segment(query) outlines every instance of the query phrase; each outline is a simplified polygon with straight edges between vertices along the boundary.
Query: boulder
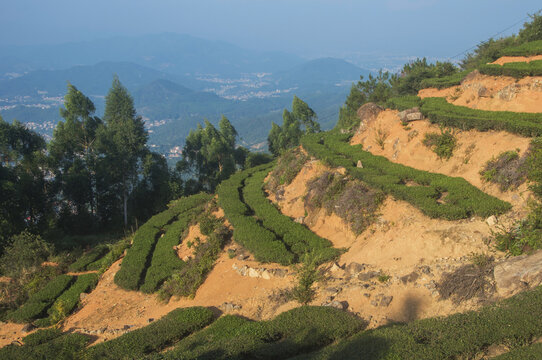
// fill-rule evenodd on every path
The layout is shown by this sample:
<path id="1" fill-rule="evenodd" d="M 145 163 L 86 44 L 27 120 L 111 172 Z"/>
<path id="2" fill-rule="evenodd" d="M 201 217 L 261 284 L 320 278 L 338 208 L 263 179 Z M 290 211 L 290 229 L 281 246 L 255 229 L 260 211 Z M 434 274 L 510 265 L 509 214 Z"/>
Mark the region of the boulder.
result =
<path id="1" fill-rule="evenodd" d="M 35 327 L 33 324 L 29 323 L 27 324 L 25 324 L 21 330 L 22 333 L 26 333 L 31 331 L 36 328 Z"/>
<path id="2" fill-rule="evenodd" d="M 248 276 L 252 278 L 257 278 L 261 276 L 259 272 L 256 269 L 252 268 L 248 268 Z"/>
<path id="3" fill-rule="evenodd" d="M 502 296 L 510 296 L 519 292 L 542 284 L 542 250 L 540 250 L 531 255 L 524 255 L 508 259 L 496 265 L 494 269 L 494 276 L 498 294 Z"/>
<path id="4" fill-rule="evenodd" d="M 388 307 L 392 301 L 393 300 L 393 296 L 386 296 L 383 294 L 379 294 L 375 296 L 375 299 L 371 301 L 371 305 L 372 305 L 376 307 L 380 306 L 381 307 Z"/>
<path id="5" fill-rule="evenodd" d="M 363 105 L 358 109 L 357 114 L 360 119 L 360 127 L 359 131 L 365 130 L 367 124 L 375 120 L 380 112 L 382 112 L 384 109 L 374 103 L 370 102 Z"/>
<path id="6" fill-rule="evenodd" d="M 338 309 L 343 310 L 347 309 L 349 304 L 348 303 L 347 301 L 342 301 L 334 300 L 329 303 L 322 304 L 322 306 L 328 306 L 333 307 Z"/>
<path id="7" fill-rule="evenodd" d="M 419 275 L 417 272 L 413 272 L 400 278 L 400 281 L 404 284 L 415 282 L 419 277 Z"/>
<path id="8" fill-rule="evenodd" d="M 415 108 L 407 109 L 398 113 L 398 115 L 402 123 L 403 122 L 404 123 L 412 121 L 421 120 L 423 119 L 423 115 L 420 111 L 418 107 L 413 107 Z"/>

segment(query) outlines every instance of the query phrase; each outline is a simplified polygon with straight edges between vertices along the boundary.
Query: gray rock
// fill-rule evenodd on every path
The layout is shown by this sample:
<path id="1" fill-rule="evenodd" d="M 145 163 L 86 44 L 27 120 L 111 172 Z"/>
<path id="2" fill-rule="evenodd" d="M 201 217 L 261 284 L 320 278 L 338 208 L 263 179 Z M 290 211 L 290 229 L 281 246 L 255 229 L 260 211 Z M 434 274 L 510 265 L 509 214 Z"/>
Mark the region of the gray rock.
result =
<path id="1" fill-rule="evenodd" d="M 376 119 L 379 113 L 383 111 L 384 109 L 374 103 L 367 103 L 358 108 L 357 114 L 360 119 L 360 127 L 358 131 L 362 131 L 365 130 L 368 124 Z"/>
<path id="2" fill-rule="evenodd" d="M 328 306 L 333 307 L 338 309 L 343 310 L 347 309 L 349 304 L 348 303 L 347 301 L 342 301 L 334 300 L 329 303 L 324 304 L 323 306 Z"/>
<path id="3" fill-rule="evenodd" d="M 287 270 L 283 269 L 269 269 L 268 271 L 275 277 L 283 278 L 286 277 L 287 273 Z"/>
<path id="4" fill-rule="evenodd" d="M 250 268 L 248 268 L 248 273 L 247 273 L 249 277 L 253 278 L 257 278 L 262 276 L 260 274 L 256 269 Z"/>
<path id="5" fill-rule="evenodd" d="M 423 115 L 420 111 L 418 107 L 414 107 L 414 108 L 409 109 L 399 112 L 398 115 L 402 123 L 403 122 L 404 123 L 412 121 L 421 120 L 423 119 Z"/>
<path id="6" fill-rule="evenodd" d="M 363 164 L 362 164 L 361 160 L 358 160 L 357 165 L 356 164 L 357 168 L 363 168 Z"/>
<path id="7" fill-rule="evenodd" d="M 294 219 L 294 222 L 301 224 L 305 223 L 304 222 L 305 217 L 301 216 L 302 217 L 298 217 Z"/>
<path id="8" fill-rule="evenodd" d="M 225 302 L 219 307 L 222 309 L 226 312 L 230 312 L 235 310 L 239 310 L 243 307 L 241 305 L 230 303 L 232 302 Z"/>
<path id="9" fill-rule="evenodd" d="M 152 323 L 155 319 L 154 318 L 150 318 L 146 321 L 149 323 Z"/>
<path id="10" fill-rule="evenodd" d="M 84 293 L 80 293 L 79 297 L 81 301 L 85 299 L 86 298 L 88 294 L 83 292 Z"/>
<path id="11" fill-rule="evenodd" d="M 433 280 L 428 283 L 424 284 L 424 288 L 425 287 L 429 290 L 435 290 L 436 288 L 436 282 Z"/>
<path id="12" fill-rule="evenodd" d="M 431 269 L 430 267 L 426 265 L 421 265 L 423 266 L 419 266 L 418 268 L 423 274 L 427 274 L 427 275 L 431 274 Z M 437 268 L 440 268 L 440 265 L 437 265 Z"/>
<path id="13" fill-rule="evenodd" d="M 400 278 L 400 280 L 403 284 L 412 283 L 416 281 L 419 277 L 419 274 L 415 272 L 413 272 Z"/>
<path id="14" fill-rule="evenodd" d="M 21 330 L 22 333 L 27 333 L 33 330 L 34 328 L 35 330 L 35 326 L 33 324 L 27 323 L 29 324 L 25 324 Z"/>
<path id="15" fill-rule="evenodd" d="M 408 122 L 420 120 L 423 120 L 423 114 L 420 112 L 411 112 L 413 113 L 406 114 L 406 121 Z"/>
<path id="16" fill-rule="evenodd" d="M 376 307 L 378 306 L 383 307 L 388 307 L 392 301 L 393 300 L 393 296 L 386 296 L 383 294 L 379 294 L 375 296 L 374 300 L 371 301 L 371 305 L 372 305 Z"/>
<path id="17" fill-rule="evenodd" d="M 496 265 L 494 269 L 494 276 L 498 294 L 502 296 L 510 296 L 523 290 L 537 286 L 542 283 L 542 250 L 540 250 L 531 255 L 524 255 L 508 259 Z"/>
<path id="18" fill-rule="evenodd" d="M 241 261 L 245 260 L 249 257 L 248 256 L 244 254 L 239 254 L 241 255 L 238 255 L 237 259 Z"/>
<path id="19" fill-rule="evenodd" d="M 346 273 L 350 275 L 350 276 L 354 276 L 360 273 L 365 270 L 365 265 L 360 264 L 355 262 L 351 262 L 353 263 L 348 264 L 345 268 Z"/>
<path id="20" fill-rule="evenodd" d="M 123 328 L 123 330 L 128 330 L 132 327 L 134 326 L 132 325 L 124 325 Z"/>
<path id="21" fill-rule="evenodd" d="M 369 280 L 379 276 L 381 274 L 378 272 L 374 271 L 370 271 L 365 273 L 361 273 L 358 275 L 358 279 L 361 281 L 369 281 Z"/>

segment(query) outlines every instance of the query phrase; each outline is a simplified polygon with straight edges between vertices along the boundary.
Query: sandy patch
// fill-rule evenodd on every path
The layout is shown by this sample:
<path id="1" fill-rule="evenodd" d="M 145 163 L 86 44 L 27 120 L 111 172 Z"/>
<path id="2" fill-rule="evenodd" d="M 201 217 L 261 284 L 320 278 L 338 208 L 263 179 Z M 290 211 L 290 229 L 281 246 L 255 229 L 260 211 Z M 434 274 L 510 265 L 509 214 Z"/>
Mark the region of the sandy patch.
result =
<path id="1" fill-rule="evenodd" d="M 537 55 L 533 56 L 503 56 L 490 64 L 494 64 L 503 65 L 507 63 L 524 62 L 529 63 L 527 62 L 538 60 L 542 60 L 542 55 Z"/>

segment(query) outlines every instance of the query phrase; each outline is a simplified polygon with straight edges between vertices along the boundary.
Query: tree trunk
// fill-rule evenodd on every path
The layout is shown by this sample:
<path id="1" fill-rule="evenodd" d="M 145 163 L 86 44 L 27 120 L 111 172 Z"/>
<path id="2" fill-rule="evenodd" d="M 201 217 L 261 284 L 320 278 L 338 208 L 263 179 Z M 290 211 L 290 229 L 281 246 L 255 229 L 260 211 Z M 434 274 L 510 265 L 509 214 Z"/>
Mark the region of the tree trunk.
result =
<path id="1" fill-rule="evenodd" d="M 124 200 L 123 198 L 124 220 L 124 225 L 125 229 L 127 226 L 127 187 L 125 177 L 123 180 L 123 192 Z"/>

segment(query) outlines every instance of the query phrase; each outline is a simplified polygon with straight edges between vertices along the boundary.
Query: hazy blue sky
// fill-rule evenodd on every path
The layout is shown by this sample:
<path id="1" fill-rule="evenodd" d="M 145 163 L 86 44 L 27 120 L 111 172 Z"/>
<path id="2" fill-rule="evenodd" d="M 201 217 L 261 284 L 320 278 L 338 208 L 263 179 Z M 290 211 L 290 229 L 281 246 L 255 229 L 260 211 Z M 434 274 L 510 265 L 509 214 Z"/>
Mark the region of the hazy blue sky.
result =
<path id="1" fill-rule="evenodd" d="M 0 44 L 36 44 L 86 40 L 103 37 L 166 32 L 184 33 L 210 39 L 224 40 L 247 48 L 289 51 L 305 57 L 330 56 L 342 57 L 354 53 L 373 53 L 395 55 L 420 55 L 448 57 L 456 54 L 523 19 L 526 15 L 542 8 L 541 0 L 459 0 L 447 1 L 425 0 L 171 0 L 0 0 Z M 522 25 L 518 24 L 506 33 L 517 31 Z"/>

